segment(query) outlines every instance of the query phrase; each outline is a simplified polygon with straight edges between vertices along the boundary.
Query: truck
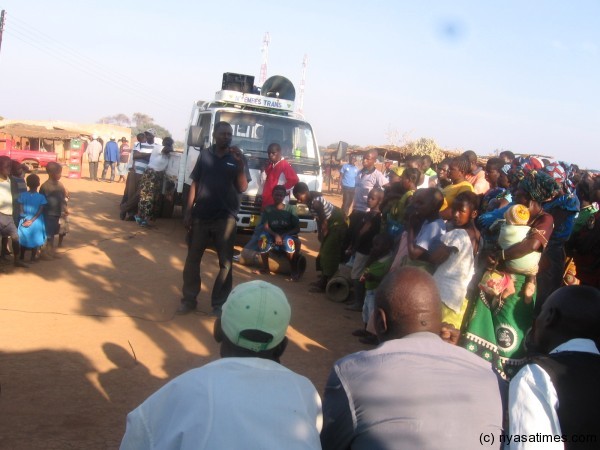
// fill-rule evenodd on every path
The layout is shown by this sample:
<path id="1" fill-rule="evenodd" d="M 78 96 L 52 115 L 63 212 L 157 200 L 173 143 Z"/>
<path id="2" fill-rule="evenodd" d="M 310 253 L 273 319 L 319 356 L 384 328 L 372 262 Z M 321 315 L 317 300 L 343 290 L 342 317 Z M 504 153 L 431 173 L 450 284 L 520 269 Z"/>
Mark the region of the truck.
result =
<path id="1" fill-rule="evenodd" d="M 261 211 L 260 195 L 262 191 L 261 174 L 268 160 L 267 147 L 272 143 L 278 143 L 282 149 L 282 155 L 291 165 L 299 176 L 300 181 L 305 182 L 310 190 L 321 191 L 323 176 L 318 146 L 311 125 L 299 114 L 295 112 L 295 87 L 286 77 L 276 76 L 267 79 L 260 89 L 254 86 L 254 77 L 241 74 L 226 73 L 223 75 L 222 89 L 216 92 L 215 97 L 212 101 L 198 101 L 193 104 L 187 132 L 187 141 L 186 146 L 179 160 L 179 167 L 175 198 L 182 202 L 184 208 L 191 183 L 190 176 L 201 151 L 211 146 L 213 142 L 212 136 L 215 124 L 221 121 L 227 121 L 233 128 L 232 145 L 241 149 L 248 166 L 251 178 L 248 188 L 241 196 L 241 205 L 237 220 L 238 229 L 251 230 L 259 223 Z M 297 205 L 301 231 L 306 232 L 313 232 L 317 230 L 315 219 L 304 205 Z M 294 204 L 294 198 L 289 201 Z"/>
<path id="2" fill-rule="evenodd" d="M 0 150 L 0 156 L 4 155 L 27 166 L 31 170 L 37 169 L 40 167 L 46 167 L 49 162 L 57 162 L 58 158 L 56 152 L 51 152 L 36 150 L 24 150 L 15 147 L 12 140 L 8 139 L 5 143 L 5 148 Z"/>

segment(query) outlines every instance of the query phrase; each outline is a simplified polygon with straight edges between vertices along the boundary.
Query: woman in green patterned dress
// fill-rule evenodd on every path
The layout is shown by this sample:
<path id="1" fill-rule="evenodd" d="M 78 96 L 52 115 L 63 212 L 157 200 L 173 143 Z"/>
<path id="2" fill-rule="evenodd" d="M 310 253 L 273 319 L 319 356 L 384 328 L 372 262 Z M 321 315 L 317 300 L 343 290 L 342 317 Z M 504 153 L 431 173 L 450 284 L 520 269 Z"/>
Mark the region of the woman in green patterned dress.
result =
<path id="1" fill-rule="evenodd" d="M 479 291 L 477 298 L 472 299 L 475 303 L 469 320 L 466 324 L 459 344 L 491 362 L 496 370 L 505 378 L 510 379 L 526 361 L 525 337 L 533 322 L 535 295 L 527 300 L 523 292 L 526 279 L 526 275 L 510 273 L 504 265 L 504 261 L 516 259 L 533 252 L 542 252 L 552 234 L 553 226 L 552 216 L 543 210 L 542 203 L 552 198 L 559 187 L 554 179 L 541 172 L 531 171 L 520 181 L 514 196 L 515 202 L 527 207 L 530 214 L 529 225 L 531 230 L 525 239 L 503 251 L 495 250 L 487 257 L 490 267 L 496 266 L 497 270 L 508 274 L 514 286 L 514 293 L 503 299 L 501 295 L 495 296 Z"/>

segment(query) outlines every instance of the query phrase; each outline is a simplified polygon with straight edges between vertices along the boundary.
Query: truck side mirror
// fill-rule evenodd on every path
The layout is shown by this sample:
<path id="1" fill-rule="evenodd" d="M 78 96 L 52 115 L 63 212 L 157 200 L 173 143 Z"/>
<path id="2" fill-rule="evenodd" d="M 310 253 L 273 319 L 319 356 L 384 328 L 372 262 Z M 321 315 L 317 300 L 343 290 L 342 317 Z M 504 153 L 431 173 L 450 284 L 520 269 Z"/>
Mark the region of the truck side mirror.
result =
<path id="1" fill-rule="evenodd" d="M 202 126 L 190 126 L 188 133 L 187 142 L 188 146 L 198 147 L 202 147 L 203 143 L 202 136 Z"/>

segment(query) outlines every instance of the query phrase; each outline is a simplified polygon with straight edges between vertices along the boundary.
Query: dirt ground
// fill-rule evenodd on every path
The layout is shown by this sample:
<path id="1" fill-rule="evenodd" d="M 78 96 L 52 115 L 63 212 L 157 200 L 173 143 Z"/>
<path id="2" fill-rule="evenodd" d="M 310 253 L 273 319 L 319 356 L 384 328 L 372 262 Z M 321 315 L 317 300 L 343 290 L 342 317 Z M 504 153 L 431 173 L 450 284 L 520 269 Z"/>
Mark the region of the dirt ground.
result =
<path id="1" fill-rule="evenodd" d="M 210 310 L 209 293 L 215 274 L 216 259 L 212 250 L 206 254 L 202 266 L 203 285 L 197 313 L 186 316 L 173 316 L 179 302 L 186 247 L 180 218 L 158 220 L 156 228 L 142 229 L 134 223 L 118 220 L 118 208 L 124 185 L 65 178 L 63 182 L 71 194 L 71 230 L 59 252 L 61 259 L 36 263 L 29 269 L 16 269 L 4 262 L 0 268 L 0 449 L 118 449 L 125 427 L 126 414 L 162 385 L 182 373 L 218 358 L 218 348 L 212 337 L 213 318 L 207 315 Z M 360 314 L 344 310 L 343 305 L 328 301 L 324 295 L 308 293 L 308 283 L 316 279 L 314 264 L 318 243 L 314 234 L 303 234 L 302 241 L 309 266 L 300 283 L 288 283 L 281 274 L 266 278 L 286 291 L 292 307 L 292 322 L 288 334 L 290 343 L 281 363 L 309 378 L 321 393 L 333 362 L 344 355 L 366 348 L 349 334 L 361 324 Z M 254 278 L 251 268 L 235 264 L 234 285 Z"/>

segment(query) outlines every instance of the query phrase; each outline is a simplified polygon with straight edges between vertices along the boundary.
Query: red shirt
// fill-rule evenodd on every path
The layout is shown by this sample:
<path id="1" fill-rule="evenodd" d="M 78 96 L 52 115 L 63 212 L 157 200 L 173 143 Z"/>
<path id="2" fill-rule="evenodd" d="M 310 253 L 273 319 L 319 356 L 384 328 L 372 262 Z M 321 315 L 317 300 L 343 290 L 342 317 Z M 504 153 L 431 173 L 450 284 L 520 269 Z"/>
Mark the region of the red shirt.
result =
<path id="1" fill-rule="evenodd" d="M 294 170 L 288 162 L 282 158 L 281 160 L 276 163 L 268 163 L 264 171 L 266 175 L 266 179 L 263 187 L 262 196 L 262 211 L 268 206 L 275 204 L 272 195 L 273 188 L 277 185 L 283 185 L 288 190 L 295 186 L 300 181 Z"/>

